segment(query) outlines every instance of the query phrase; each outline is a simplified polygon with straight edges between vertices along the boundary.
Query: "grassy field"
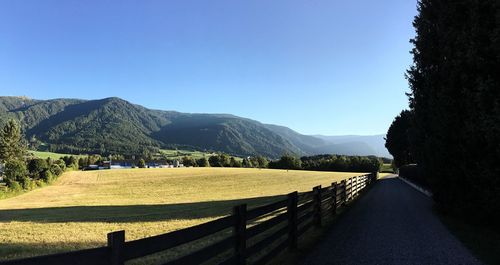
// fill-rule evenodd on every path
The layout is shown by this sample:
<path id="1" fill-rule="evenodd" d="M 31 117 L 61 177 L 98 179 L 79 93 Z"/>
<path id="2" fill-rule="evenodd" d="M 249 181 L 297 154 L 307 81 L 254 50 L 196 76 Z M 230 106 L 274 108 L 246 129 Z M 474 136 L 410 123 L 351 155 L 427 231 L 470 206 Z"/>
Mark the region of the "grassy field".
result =
<path id="1" fill-rule="evenodd" d="M 194 158 L 195 159 L 206 157 L 208 158 L 213 155 L 210 153 L 199 151 L 180 150 L 166 149 L 161 149 L 159 154 L 164 154 L 167 158 L 172 159 L 180 159 L 184 157 L 185 156 L 189 156 Z"/>
<path id="2" fill-rule="evenodd" d="M 34 157 L 45 159 L 49 157 L 54 160 L 56 160 L 62 157 L 67 156 L 72 156 L 72 155 L 72 154 L 54 153 L 53 152 L 37 151 L 31 151 L 30 149 L 29 153 L 32 153 Z M 73 155 L 78 157 L 80 155 Z"/>
<path id="3" fill-rule="evenodd" d="M 329 185 L 334 181 L 359 174 L 347 173 L 228 168 L 180 168 L 176 169 L 141 169 L 74 172 L 67 172 L 57 180 L 55 184 L 12 198 L 0 200 L 0 259 L 6 259 L 38 255 L 105 245 L 108 231 L 126 230 L 126 241 L 167 232 L 190 226 L 228 214 L 233 206 L 245 202 L 251 207 L 270 202 L 279 198 L 279 196 L 296 190 L 307 191 L 316 185 Z"/>
<path id="4" fill-rule="evenodd" d="M 380 170 L 380 172 L 389 173 L 394 173 L 394 171 L 391 164 L 383 164 Z"/>

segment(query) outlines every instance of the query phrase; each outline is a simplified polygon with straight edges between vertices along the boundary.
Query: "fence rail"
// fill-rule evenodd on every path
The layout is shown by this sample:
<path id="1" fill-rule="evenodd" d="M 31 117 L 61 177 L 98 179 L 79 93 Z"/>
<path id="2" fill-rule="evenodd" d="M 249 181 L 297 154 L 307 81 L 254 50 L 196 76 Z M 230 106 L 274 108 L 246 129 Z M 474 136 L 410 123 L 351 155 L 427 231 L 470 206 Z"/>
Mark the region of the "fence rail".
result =
<path id="1" fill-rule="evenodd" d="M 247 210 L 246 204 L 235 206 L 231 215 L 191 227 L 159 235 L 131 241 L 125 241 L 125 231 L 112 232 L 107 235 L 108 241 L 107 246 L 103 247 L 56 254 L 0 262 L 0 265 L 27 265 L 31 264 L 46 265 L 72 264 L 123 265 L 126 261 L 143 257 L 211 236 L 223 230 L 232 229 L 230 234 L 210 244 L 183 256 L 167 262 L 163 265 L 186 264 L 200 264 L 217 256 L 227 254 L 218 264 L 265 264 L 287 248 L 291 251 L 296 251 L 299 237 L 313 227 L 321 227 L 324 217 L 336 215 L 338 209 L 345 206 L 359 195 L 361 191 L 375 182 L 377 172 L 365 175 L 352 177 L 339 183 L 335 182 L 329 187 L 315 186 L 312 191 L 303 193 L 293 192 L 287 195 L 286 199 L 252 209 Z"/>

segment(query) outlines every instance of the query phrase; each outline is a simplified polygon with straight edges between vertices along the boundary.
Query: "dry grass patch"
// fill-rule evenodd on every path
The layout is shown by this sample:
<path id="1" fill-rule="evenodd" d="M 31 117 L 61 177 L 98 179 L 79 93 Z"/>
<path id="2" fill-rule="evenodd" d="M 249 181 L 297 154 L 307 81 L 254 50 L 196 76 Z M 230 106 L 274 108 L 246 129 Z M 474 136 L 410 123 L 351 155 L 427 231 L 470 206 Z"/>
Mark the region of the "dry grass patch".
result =
<path id="1" fill-rule="evenodd" d="M 130 240 L 168 232 L 211 220 L 227 214 L 231 211 L 232 206 L 245 202 L 251 207 L 276 200 L 280 195 L 295 191 L 308 191 L 315 185 L 327 185 L 359 173 L 347 173 L 275 170 L 263 169 L 209 168 L 184 168 L 182 169 L 142 169 L 72 172 L 67 172 L 52 185 L 12 198 L 0 200 L 0 259 L 6 259 L 38 255 L 105 245 L 108 231 L 126 230 L 126 239 Z"/>

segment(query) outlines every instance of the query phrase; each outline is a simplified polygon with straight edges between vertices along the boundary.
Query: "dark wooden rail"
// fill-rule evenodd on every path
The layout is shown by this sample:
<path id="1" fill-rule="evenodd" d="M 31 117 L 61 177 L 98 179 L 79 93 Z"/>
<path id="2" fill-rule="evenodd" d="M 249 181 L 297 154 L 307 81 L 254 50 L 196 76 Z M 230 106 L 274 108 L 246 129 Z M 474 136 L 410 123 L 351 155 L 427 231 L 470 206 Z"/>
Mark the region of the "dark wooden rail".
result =
<path id="1" fill-rule="evenodd" d="M 338 209 L 345 206 L 359 195 L 361 191 L 375 182 L 377 172 L 365 175 L 353 177 L 327 187 L 315 186 L 312 191 L 303 193 L 293 192 L 288 194 L 286 198 L 270 204 L 248 210 L 245 204 L 234 207 L 231 215 L 191 227 L 164 234 L 131 241 L 125 241 L 125 231 L 120 231 L 109 233 L 107 246 L 64 253 L 0 262 L 0 265 L 28 265 L 32 264 L 47 265 L 73 264 L 122 265 L 127 261 L 167 250 L 204 238 L 209 237 L 224 230 L 232 230 L 206 246 L 187 254 L 164 263 L 165 265 L 188 264 L 199 264 L 215 257 L 223 256 L 215 261 L 219 264 L 265 264 L 288 247 L 290 251 L 296 250 L 300 236 L 313 227 L 321 227 L 323 219 L 329 215 L 335 215 Z"/>

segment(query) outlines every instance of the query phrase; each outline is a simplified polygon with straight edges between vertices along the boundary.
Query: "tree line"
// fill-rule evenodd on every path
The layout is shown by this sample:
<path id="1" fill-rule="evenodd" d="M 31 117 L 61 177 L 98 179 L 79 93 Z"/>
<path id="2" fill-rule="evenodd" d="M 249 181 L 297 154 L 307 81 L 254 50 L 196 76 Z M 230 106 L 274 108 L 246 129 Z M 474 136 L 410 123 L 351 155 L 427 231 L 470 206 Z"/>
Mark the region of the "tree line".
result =
<path id="1" fill-rule="evenodd" d="M 476 1 L 472 0 L 421 0 L 418 4 L 419 14 L 415 17 L 414 24 L 416 35 L 411 41 L 414 46 L 412 51 L 414 63 L 406 73 L 410 88 L 409 99 L 409 109 L 402 112 L 395 118 L 387 133 L 386 146 L 394 158 L 395 165 L 400 168 L 407 164 L 415 164 L 419 166 L 410 175 L 428 185 L 438 206 L 442 211 L 468 221 L 483 224 L 493 224 L 500 223 L 500 76 L 500 26 L 498 13 L 500 2 L 495 0 Z M 405 172 L 412 167 L 405 167 Z"/>

